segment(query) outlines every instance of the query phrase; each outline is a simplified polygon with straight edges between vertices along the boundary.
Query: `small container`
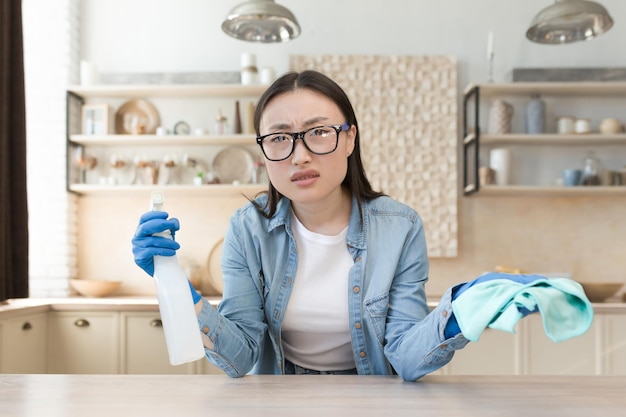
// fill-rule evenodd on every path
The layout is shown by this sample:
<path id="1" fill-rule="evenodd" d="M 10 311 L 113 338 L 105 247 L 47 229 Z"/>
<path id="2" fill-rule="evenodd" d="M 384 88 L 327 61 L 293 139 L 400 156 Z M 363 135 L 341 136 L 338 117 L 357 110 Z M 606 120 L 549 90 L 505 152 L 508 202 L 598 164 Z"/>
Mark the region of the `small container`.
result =
<path id="1" fill-rule="evenodd" d="M 581 185 L 586 186 L 596 186 L 601 184 L 601 179 L 599 173 L 599 162 L 593 154 L 589 154 L 585 159 L 581 182 L 580 181 Z"/>
<path id="2" fill-rule="evenodd" d="M 479 167 L 479 180 L 480 186 L 492 185 L 494 182 L 494 178 L 495 174 L 494 170 L 486 166 L 483 166 Z"/>
<path id="3" fill-rule="evenodd" d="M 227 119 L 220 109 L 218 112 L 218 114 L 215 119 L 215 128 L 216 134 L 221 135 L 225 134 Z"/>
<path id="4" fill-rule="evenodd" d="M 276 74 L 274 69 L 270 67 L 262 67 L 260 73 L 260 83 L 264 85 L 268 85 L 272 83 L 275 79 L 276 78 Z"/>
<path id="5" fill-rule="evenodd" d="M 510 184 L 511 165 L 512 155 L 509 149 L 502 148 L 490 149 L 489 164 L 489 168 L 491 168 L 495 174 L 494 183 L 500 186 Z"/>
<path id="6" fill-rule="evenodd" d="M 591 131 L 591 123 L 589 119 L 587 118 L 578 118 L 575 123 L 575 132 L 579 134 L 583 134 L 590 133 Z"/>
<path id="7" fill-rule="evenodd" d="M 258 73 L 258 69 L 256 65 L 256 55 L 249 53 L 243 53 L 240 58 L 241 70 L 241 85 L 252 85 L 257 83 Z"/>
<path id="8" fill-rule="evenodd" d="M 617 134 L 623 131 L 621 121 L 615 118 L 606 118 L 601 121 L 599 128 L 600 133 L 605 134 Z"/>
<path id="9" fill-rule="evenodd" d="M 570 116 L 562 116 L 557 118 L 557 132 L 560 134 L 570 134 L 575 132 L 575 119 Z"/>

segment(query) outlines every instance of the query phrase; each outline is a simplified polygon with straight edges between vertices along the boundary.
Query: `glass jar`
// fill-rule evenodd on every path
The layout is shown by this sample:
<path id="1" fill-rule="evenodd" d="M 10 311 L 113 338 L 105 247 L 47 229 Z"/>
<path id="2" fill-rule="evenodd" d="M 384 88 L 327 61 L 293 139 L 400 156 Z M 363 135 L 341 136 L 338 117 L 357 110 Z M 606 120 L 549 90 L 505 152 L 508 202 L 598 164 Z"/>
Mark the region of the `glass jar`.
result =
<path id="1" fill-rule="evenodd" d="M 585 186 L 589 186 L 600 185 L 601 181 L 599 173 L 599 162 L 597 158 L 593 154 L 589 154 L 584 160 L 584 164 L 581 182 L 581 185 Z"/>

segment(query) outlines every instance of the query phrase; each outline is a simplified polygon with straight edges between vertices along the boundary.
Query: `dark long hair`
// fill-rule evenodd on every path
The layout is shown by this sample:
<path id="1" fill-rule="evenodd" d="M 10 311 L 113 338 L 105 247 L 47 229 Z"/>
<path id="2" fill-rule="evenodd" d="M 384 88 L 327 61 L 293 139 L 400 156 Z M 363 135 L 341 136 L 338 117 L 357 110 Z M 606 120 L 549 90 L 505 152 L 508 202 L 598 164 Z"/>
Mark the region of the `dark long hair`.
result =
<path id="1" fill-rule="evenodd" d="M 311 70 L 301 72 L 289 72 L 274 81 L 260 98 L 256 107 L 254 118 L 254 127 L 258 137 L 260 133 L 260 120 L 267 105 L 275 98 L 285 93 L 300 89 L 307 89 L 318 92 L 331 99 L 339 108 L 348 124 L 353 125 L 357 128 L 354 150 L 348 158 L 347 172 L 341 186 L 347 187 L 356 198 L 358 203 L 359 211 L 362 218 L 362 201 L 385 195 L 381 192 L 373 190 L 364 170 L 361 158 L 360 145 L 360 132 L 357 119 L 351 103 L 347 95 L 339 85 L 327 76 L 319 72 Z M 263 206 L 253 201 L 257 208 L 265 217 L 270 218 L 275 214 L 277 205 L 283 195 L 276 190 L 270 180 L 267 192 L 268 198 Z"/>

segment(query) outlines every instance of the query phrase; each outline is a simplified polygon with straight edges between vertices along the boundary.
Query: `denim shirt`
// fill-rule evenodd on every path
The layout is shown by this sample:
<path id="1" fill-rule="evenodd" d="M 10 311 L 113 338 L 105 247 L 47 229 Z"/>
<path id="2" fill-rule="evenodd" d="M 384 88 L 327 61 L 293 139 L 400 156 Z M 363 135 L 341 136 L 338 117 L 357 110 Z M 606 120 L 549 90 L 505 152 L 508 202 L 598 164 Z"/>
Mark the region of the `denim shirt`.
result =
<path id="1" fill-rule="evenodd" d="M 349 275 L 349 316 L 353 355 L 358 373 L 386 375 L 397 373 L 405 380 L 412 381 L 440 368 L 451 360 L 455 350 L 463 348 L 468 342 L 460 333 L 446 341 L 444 329 L 451 314 L 451 289 L 447 290 L 437 306 L 430 313 L 426 302 L 425 285 L 428 279 L 428 260 L 422 220 L 413 209 L 388 197 L 381 197 L 362 203 L 363 223 L 355 198 L 353 202 L 346 242 L 354 263 Z M 234 213 L 224 240 L 222 263 L 224 286 L 223 298 L 217 309 L 205 302 L 199 317 L 200 330 L 213 342 L 213 347 L 205 350 L 208 360 L 231 377 L 240 377 L 249 373 L 262 374 L 284 374 L 284 360 L 281 339 L 281 326 L 297 270 L 298 252 L 291 226 L 291 203 L 286 197 L 279 201 L 276 214 L 270 219 L 264 218 L 250 202 Z M 265 195 L 258 200 L 264 204 Z"/>

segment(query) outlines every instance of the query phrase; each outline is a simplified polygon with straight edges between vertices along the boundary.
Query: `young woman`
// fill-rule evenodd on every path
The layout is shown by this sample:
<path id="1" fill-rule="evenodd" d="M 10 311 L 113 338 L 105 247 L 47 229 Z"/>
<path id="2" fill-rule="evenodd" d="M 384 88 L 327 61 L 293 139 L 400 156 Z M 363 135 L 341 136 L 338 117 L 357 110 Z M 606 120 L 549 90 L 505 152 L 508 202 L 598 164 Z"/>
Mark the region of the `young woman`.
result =
<path id="1" fill-rule="evenodd" d="M 452 288 L 446 292 L 434 310 L 430 312 L 426 302 L 425 285 L 428 279 L 428 260 L 422 220 L 413 209 L 372 189 L 362 166 L 358 122 L 349 99 L 339 85 L 318 71 L 285 74 L 274 82 L 259 100 L 254 120 L 258 143 L 264 155 L 270 183 L 268 191 L 240 209 L 232 216 L 224 243 L 222 263 L 224 286 L 223 298 L 217 311 L 192 290 L 208 360 L 231 376 L 240 377 L 249 373 L 293 374 L 310 373 L 357 374 L 398 374 L 406 380 L 414 380 L 443 366 L 468 342 L 452 318 Z M 150 235 L 168 229 L 178 231 L 178 221 L 161 212 L 149 212 L 142 217 L 133 242 L 136 263 L 152 276 L 154 255 L 172 255 L 180 246 L 172 240 Z"/>

